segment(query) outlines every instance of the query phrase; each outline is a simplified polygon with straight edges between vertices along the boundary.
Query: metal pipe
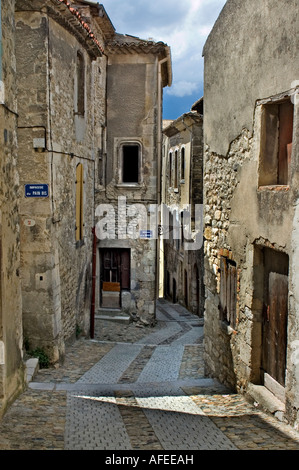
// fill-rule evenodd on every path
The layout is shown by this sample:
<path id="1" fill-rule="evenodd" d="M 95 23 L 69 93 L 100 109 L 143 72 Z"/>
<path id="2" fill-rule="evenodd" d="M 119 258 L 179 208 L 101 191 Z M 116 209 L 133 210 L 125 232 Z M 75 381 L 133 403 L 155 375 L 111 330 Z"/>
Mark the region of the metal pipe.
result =
<path id="1" fill-rule="evenodd" d="M 90 325 L 90 335 L 91 339 L 94 339 L 94 328 L 95 306 L 95 298 L 96 276 L 96 265 L 97 243 L 97 239 L 95 229 L 95 227 L 92 228 L 93 238 L 93 242 L 92 263 L 92 299 L 91 304 Z"/>

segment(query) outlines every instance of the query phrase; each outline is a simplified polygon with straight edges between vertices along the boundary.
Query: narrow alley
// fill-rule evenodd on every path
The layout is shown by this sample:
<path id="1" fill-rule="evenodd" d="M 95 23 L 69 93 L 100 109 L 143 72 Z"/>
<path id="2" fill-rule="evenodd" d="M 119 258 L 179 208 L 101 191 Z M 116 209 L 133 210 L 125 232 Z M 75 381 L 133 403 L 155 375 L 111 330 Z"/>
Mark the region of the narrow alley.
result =
<path id="1" fill-rule="evenodd" d="M 156 451 L 237 450 L 299 450 L 299 435 L 290 427 L 245 400 L 243 396 L 231 392 L 215 381 L 204 376 L 203 351 L 203 320 L 195 316 L 179 305 L 160 300 L 157 309 L 157 325 L 152 329 L 107 322 L 101 329 L 96 321 L 95 340 L 81 338 L 68 348 L 64 365 L 56 369 L 40 369 L 26 390 L 9 409 L 0 424 L 0 450 L 94 450 L 119 451 Z"/>

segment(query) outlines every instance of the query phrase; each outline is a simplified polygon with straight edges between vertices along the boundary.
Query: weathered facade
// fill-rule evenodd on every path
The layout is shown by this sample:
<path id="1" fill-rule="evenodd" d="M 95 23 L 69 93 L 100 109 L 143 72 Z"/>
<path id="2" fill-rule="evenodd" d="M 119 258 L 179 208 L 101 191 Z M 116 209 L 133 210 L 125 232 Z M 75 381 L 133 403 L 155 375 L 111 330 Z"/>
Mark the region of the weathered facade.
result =
<path id="1" fill-rule="evenodd" d="M 207 372 L 240 391 L 248 391 L 258 402 L 270 397 L 272 410 L 295 426 L 299 425 L 299 364 L 298 357 L 299 335 L 298 272 L 298 100 L 298 26 L 297 2 L 284 0 L 277 2 L 228 0 L 204 46 L 205 78 L 204 96 L 205 104 L 204 141 L 205 145 L 204 177 L 205 221 L 205 345 Z"/>
<path id="2" fill-rule="evenodd" d="M 164 137 L 162 173 L 162 201 L 166 209 L 163 214 L 162 231 L 163 247 L 161 251 L 164 261 L 164 293 L 165 297 L 182 304 L 192 312 L 201 316 L 203 315 L 204 298 L 203 281 L 203 247 L 201 235 L 202 227 L 203 179 L 203 100 L 200 100 L 191 110 L 166 126 L 163 131 Z"/>
<path id="3" fill-rule="evenodd" d="M 106 59 L 103 55 L 105 38 L 99 25 L 87 23 L 83 16 L 67 2 L 55 0 L 16 1 L 17 65 L 19 167 L 21 191 L 20 197 L 21 261 L 24 339 L 30 349 L 43 348 L 53 363 L 62 359 L 66 342 L 75 338 L 77 332 L 89 333 L 91 294 L 92 230 L 94 223 L 94 185 L 96 160 L 101 143 L 101 126 L 105 121 L 105 81 Z M 109 22 L 103 10 L 102 23 Z M 98 29 L 96 35 L 91 31 L 93 26 Z"/>
<path id="4" fill-rule="evenodd" d="M 157 216 L 157 209 L 161 199 L 160 174 L 162 139 L 162 105 L 163 87 L 171 84 L 171 67 L 170 52 L 167 45 L 126 35 L 115 34 L 106 44 L 106 52 L 108 56 L 107 77 L 107 143 L 101 158 L 96 186 L 97 246 L 97 271 L 95 305 L 95 311 L 101 315 L 111 316 L 119 313 L 146 325 L 155 323 L 155 303 L 157 296 L 158 244 L 156 219 L 151 227 L 150 221 Z"/>
<path id="5" fill-rule="evenodd" d="M 0 316 L 0 418 L 6 408 L 19 392 L 23 390 L 24 382 L 22 316 L 20 278 L 20 237 L 19 214 L 19 182 L 17 168 L 17 111 L 15 90 L 16 86 L 15 51 L 14 1 L 6 2 L 1 1 L 0 6 L 0 137 L 1 141 L 0 150 L 1 167 L 0 180 Z"/>
<path id="6" fill-rule="evenodd" d="M 62 362 L 66 343 L 81 333 L 90 336 L 95 306 L 129 312 L 131 316 L 145 324 L 154 324 L 157 290 L 156 271 L 158 267 L 156 221 L 158 204 L 160 200 L 160 175 L 162 130 L 162 103 L 163 87 L 171 84 L 171 66 L 170 51 L 168 45 L 117 34 L 103 6 L 90 1 L 44 0 L 18 0 L 0 4 L 0 117 L 1 137 L 0 248 L 0 416 L 24 386 L 24 350 L 39 348 L 47 354 L 52 364 Z M 116 240 L 96 240 L 99 209 L 104 203 L 116 210 Z M 136 208 L 135 203 L 143 208 L 142 214 L 155 214 L 154 233 L 148 238 L 148 227 L 128 219 Z M 115 281 L 115 259 L 123 264 L 116 266 L 116 276 L 121 276 L 118 305 L 102 284 Z M 107 268 L 107 255 L 110 261 L 111 272 Z M 145 228 L 145 239 L 140 233 Z M 137 229 L 137 237 L 131 234 Z"/>

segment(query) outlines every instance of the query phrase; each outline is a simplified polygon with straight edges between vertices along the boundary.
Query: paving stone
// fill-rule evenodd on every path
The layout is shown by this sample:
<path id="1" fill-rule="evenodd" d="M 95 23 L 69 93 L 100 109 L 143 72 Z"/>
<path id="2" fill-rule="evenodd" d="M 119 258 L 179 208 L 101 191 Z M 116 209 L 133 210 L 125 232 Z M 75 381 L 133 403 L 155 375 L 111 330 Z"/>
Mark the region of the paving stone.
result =
<path id="1" fill-rule="evenodd" d="M 27 390 L 13 404 L 0 422 L 0 450 L 19 450 L 23 449 L 42 450 L 157 450 L 161 451 L 196 450 L 229 450 L 233 449 L 250 450 L 299 450 L 299 434 L 289 426 L 247 402 L 244 396 L 233 393 L 213 379 L 204 377 L 202 320 L 193 315 L 181 306 L 158 301 L 157 324 L 152 328 L 140 328 L 133 324 L 127 325 L 111 324 L 96 330 L 95 340 L 81 338 L 67 348 L 65 363 L 58 369 L 40 370 Z"/>

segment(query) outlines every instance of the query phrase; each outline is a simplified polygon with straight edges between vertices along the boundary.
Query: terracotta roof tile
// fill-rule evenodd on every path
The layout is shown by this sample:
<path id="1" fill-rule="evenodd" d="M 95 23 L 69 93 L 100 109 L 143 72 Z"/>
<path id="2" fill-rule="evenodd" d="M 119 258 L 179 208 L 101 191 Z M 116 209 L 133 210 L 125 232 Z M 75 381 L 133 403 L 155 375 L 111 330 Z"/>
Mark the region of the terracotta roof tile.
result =
<path id="1" fill-rule="evenodd" d="M 93 41 L 103 54 L 104 50 L 100 43 L 97 39 L 87 23 L 85 22 L 79 12 L 72 5 L 68 0 L 56 0 L 56 2 L 61 4 L 65 4 L 66 6 L 69 10 L 78 20 L 84 29 L 85 29 L 88 34 L 89 38 Z"/>

